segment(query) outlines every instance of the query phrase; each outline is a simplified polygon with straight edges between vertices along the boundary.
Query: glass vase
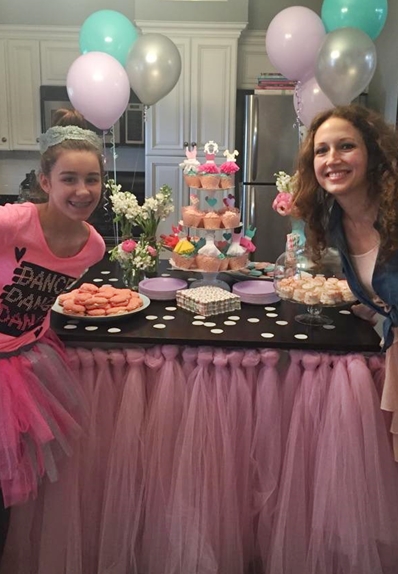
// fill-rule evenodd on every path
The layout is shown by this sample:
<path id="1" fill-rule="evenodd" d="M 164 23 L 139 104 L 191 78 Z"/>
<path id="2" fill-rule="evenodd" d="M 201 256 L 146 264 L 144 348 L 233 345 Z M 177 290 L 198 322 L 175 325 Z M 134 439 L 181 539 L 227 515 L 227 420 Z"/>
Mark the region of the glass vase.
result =
<path id="1" fill-rule="evenodd" d="M 125 286 L 131 290 L 138 291 L 140 281 L 144 279 L 144 271 L 135 267 L 122 267 L 122 280 Z"/>
<path id="2" fill-rule="evenodd" d="M 291 222 L 292 232 L 298 234 L 300 238 L 299 241 L 299 247 L 304 249 L 306 241 L 305 232 L 305 222 L 301 219 L 300 219 L 292 217 L 290 218 Z"/>

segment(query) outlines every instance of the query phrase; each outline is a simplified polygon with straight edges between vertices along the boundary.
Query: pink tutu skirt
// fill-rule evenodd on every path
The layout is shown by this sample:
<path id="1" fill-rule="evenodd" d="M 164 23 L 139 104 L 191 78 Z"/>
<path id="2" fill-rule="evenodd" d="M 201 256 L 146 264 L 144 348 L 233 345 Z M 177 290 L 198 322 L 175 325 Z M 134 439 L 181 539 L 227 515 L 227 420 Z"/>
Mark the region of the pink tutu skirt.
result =
<path id="1" fill-rule="evenodd" d="M 30 498 L 36 498 L 38 486 L 45 475 L 53 482 L 58 479 L 57 461 L 63 454 L 72 455 L 72 442 L 80 432 L 79 420 L 84 412 L 84 399 L 72 372 L 69 368 L 62 344 L 55 335 L 50 333 L 34 346 L 23 350 L 20 354 L 10 356 L 0 355 L 0 403 L 1 407 L 0 430 L 0 485 L 6 507 L 25 502 Z"/>

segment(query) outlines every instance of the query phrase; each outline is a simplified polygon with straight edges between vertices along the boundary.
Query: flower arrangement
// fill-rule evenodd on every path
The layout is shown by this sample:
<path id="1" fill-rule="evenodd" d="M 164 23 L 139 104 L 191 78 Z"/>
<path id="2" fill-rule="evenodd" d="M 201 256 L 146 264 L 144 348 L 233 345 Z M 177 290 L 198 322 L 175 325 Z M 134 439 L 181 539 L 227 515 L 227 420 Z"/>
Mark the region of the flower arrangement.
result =
<path id="1" fill-rule="evenodd" d="M 294 215 L 292 214 L 293 206 L 293 197 L 295 190 L 295 174 L 292 176 L 283 171 L 278 171 L 280 172 L 273 174 L 276 178 L 276 185 L 278 192 L 278 194 L 273 202 L 272 207 L 273 209 L 283 216 Z"/>
<path id="2" fill-rule="evenodd" d="M 146 198 L 143 205 L 139 205 L 137 198 L 132 192 L 122 191 L 121 186 L 111 179 L 107 182 L 106 187 L 110 193 L 109 197 L 114 215 L 114 222 L 119 225 L 122 241 L 110 251 L 110 261 L 118 261 L 123 271 L 125 283 L 134 288 L 138 285 L 137 280 L 144 272 L 156 272 L 160 251 L 163 246 L 162 238 L 157 239 L 157 230 L 159 223 L 174 211 L 172 195 L 172 190 L 168 185 L 163 185 L 155 196 Z M 136 241 L 132 236 L 132 230 L 133 226 L 140 226 L 141 234 Z"/>
<path id="3" fill-rule="evenodd" d="M 112 204 L 112 209 L 115 215 L 114 221 L 119 224 L 122 238 L 130 238 L 133 226 L 139 226 L 145 236 L 155 239 L 157 228 L 160 222 L 165 220 L 174 210 L 172 195 L 172 190 L 168 185 L 163 185 L 155 196 L 146 198 L 143 205 L 139 205 L 137 198 L 132 192 L 121 191 L 121 186 L 116 184 L 114 180 L 109 179 L 106 186 L 110 193 L 109 197 Z"/>

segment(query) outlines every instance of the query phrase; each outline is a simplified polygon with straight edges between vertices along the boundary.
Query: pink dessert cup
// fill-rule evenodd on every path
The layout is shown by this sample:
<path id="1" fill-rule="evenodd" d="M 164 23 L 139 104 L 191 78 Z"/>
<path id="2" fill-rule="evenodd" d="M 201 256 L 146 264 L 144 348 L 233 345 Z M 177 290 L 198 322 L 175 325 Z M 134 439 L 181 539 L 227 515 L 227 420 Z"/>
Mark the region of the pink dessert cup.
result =
<path id="1" fill-rule="evenodd" d="M 236 271 L 246 267 L 248 260 L 248 255 L 249 254 L 245 253 L 243 254 L 238 256 L 232 257 L 229 258 L 229 262 L 228 266 L 230 270 L 232 270 Z"/>
<path id="2" fill-rule="evenodd" d="M 172 259 L 174 263 L 178 268 L 185 269 L 189 269 L 195 266 L 195 256 L 193 255 L 182 255 L 178 253 L 174 252 L 172 254 Z"/>
<path id="3" fill-rule="evenodd" d="M 211 256 L 198 254 L 196 257 L 196 264 L 198 269 L 204 272 L 218 272 L 220 268 L 221 260 L 220 258 Z"/>

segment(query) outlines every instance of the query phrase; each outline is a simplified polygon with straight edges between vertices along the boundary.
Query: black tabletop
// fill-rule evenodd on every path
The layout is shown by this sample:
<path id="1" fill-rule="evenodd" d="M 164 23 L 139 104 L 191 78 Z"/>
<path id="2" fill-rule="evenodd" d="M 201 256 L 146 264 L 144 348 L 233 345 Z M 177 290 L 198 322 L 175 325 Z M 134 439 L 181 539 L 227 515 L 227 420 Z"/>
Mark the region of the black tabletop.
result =
<path id="1" fill-rule="evenodd" d="M 156 301 L 152 300 L 147 308 L 135 314 L 110 320 L 75 320 L 52 311 L 51 325 L 54 330 L 67 345 L 112 346 L 129 346 L 137 344 L 150 344 L 207 345 L 227 347 L 297 349 L 337 352 L 380 352 L 380 339 L 370 324 L 354 316 L 349 310 L 350 306 L 323 309 L 322 313 L 332 319 L 332 324 L 328 326 L 307 326 L 296 321 L 295 316 L 306 311 L 305 307 L 284 301 L 268 305 L 255 305 L 242 303 L 241 310 L 209 317 L 201 320 L 194 320 L 195 314 L 177 307 L 175 300 L 167 301 Z M 117 263 L 110 263 L 107 258 L 90 269 L 80 280 L 77 285 L 83 282 L 93 282 L 98 285 L 109 283 L 117 287 L 122 287 L 120 270 Z M 167 262 L 163 260 L 159 273 L 187 279 L 197 278 L 198 274 L 171 270 Z M 237 279 L 226 274 L 220 274 L 219 278 L 231 284 Z"/>

